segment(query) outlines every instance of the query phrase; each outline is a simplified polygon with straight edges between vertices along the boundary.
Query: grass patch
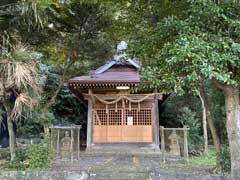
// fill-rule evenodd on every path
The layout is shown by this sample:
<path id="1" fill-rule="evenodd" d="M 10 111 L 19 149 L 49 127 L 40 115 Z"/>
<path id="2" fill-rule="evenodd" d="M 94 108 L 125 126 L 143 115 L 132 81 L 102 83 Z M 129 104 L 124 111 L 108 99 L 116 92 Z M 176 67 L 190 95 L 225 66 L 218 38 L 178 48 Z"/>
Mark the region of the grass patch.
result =
<path id="1" fill-rule="evenodd" d="M 191 163 L 189 164 L 196 165 L 211 166 L 216 166 L 217 154 L 215 150 L 216 149 L 209 149 L 208 154 L 209 155 L 202 155 L 198 157 L 192 157 L 189 162 Z"/>

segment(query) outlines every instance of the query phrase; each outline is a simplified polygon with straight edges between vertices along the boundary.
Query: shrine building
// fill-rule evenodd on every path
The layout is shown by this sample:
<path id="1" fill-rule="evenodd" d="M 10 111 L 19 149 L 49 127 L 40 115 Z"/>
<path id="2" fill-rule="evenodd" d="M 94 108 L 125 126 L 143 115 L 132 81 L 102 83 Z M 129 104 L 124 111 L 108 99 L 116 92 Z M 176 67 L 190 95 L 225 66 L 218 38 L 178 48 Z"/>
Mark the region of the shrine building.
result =
<path id="1" fill-rule="evenodd" d="M 138 72 L 141 65 L 138 61 L 130 59 L 126 60 L 117 60 L 113 60 L 108 62 L 94 71 L 91 71 L 89 75 L 76 77 L 69 80 L 68 83 L 70 90 L 78 97 L 88 101 L 87 137 L 87 150 L 99 146 L 114 146 L 114 144 L 125 144 L 146 145 L 154 149 L 154 151 L 159 152 L 159 121 L 158 104 L 162 99 L 162 95 L 156 90 L 145 90 L 134 92 L 131 89 L 137 86 L 141 85 L 140 76 Z"/>

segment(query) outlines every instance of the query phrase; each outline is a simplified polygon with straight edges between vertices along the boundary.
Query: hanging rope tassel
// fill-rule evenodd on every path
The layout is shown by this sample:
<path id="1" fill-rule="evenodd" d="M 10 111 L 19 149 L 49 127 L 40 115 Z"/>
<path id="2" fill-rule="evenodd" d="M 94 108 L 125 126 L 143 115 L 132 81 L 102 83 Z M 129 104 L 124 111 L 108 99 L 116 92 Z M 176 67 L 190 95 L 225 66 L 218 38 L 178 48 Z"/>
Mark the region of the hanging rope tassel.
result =
<path id="1" fill-rule="evenodd" d="M 125 108 L 125 103 L 123 98 L 122 101 L 122 108 Z"/>
<path id="2" fill-rule="evenodd" d="M 109 110 L 108 108 L 108 104 L 106 104 L 106 114 L 108 114 Z"/>
<path id="3" fill-rule="evenodd" d="M 115 107 L 115 111 L 117 114 L 118 110 L 118 107 L 116 102 Z"/>
<path id="4" fill-rule="evenodd" d="M 129 109 L 131 112 L 132 106 L 130 100 L 129 103 Z"/>
<path id="5" fill-rule="evenodd" d="M 140 101 L 138 104 L 138 110 L 139 112 L 141 107 L 140 106 Z"/>

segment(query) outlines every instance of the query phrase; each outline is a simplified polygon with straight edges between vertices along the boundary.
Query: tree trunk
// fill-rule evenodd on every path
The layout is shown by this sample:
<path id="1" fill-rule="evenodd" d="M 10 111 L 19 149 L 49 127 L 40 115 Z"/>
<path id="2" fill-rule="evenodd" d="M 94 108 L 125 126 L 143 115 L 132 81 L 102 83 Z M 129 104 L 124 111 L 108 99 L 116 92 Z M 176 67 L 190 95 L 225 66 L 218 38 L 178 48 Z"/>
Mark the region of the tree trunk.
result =
<path id="1" fill-rule="evenodd" d="M 207 125 L 206 110 L 204 101 L 202 97 L 201 98 L 201 94 L 199 94 L 200 99 L 202 104 L 203 116 L 203 120 L 202 118 L 203 122 L 203 128 L 204 144 L 204 154 L 207 155 L 208 155 L 208 140 Z"/>
<path id="2" fill-rule="evenodd" d="M 57 88 L 49 101 L 43 106 L 40 114 L 41 122 L 43 126 L 44 130 L 44 133 L 47 137 L 49 134 L 49 123 L 47 123 L 46 114 L 48 112 L 49 108 L 53 106 L 56 102 L 57 97 L 60 91 L 64 85 L 65 80 L 66 76 L 66 74 L 68 70 L 73 63 L 72 61 L 71 63 L 67 64 L 64 68 L 62 76 L 58 85 Z"/>
<path id="3" fill-rule="evenodd" d="M 218 135 L 217 132 L 216 127 L 215 127 L 211 112 L 208 107 L 206 110 L 207 118 L 207 120 L 211 133 L 213 140 L 214 146 L 217 152 L 220 152 L 221 148 L 220 140 Z"/>
<path id="4" fill-rule="evenodd" d="M 240 154 L 240 118 L 239 89 L 235 87 L 227 86 L 226 85 L 224 89 L 225 93 L 226 113 L 227 118 L 227 122 L 226 122 L 228 137 L 230 149 L 231 159 L 231 174 L 233 179 L 236 180 L 240 178 L 240 157 L 239 152 Z"/>
<path id="5" fill-rule="evenodd" d="M 214 124 L 213 118 L 209 107 L 209 103 L 207 99 L 207 95 L 204 88 L 202 84 L 200 86 L 200 94 L 204 103 L 205 108 L 206 112 L 206 116 L 207 120 L 209 126 L 213 141 L 214 145 L 215 148 L 217 152 L 220 152 L 221 147 L 220 142 L 219 136 L 218 136 L 216 128 Z"/>
<path id="6" fill-rule="evenodd" d="M 15 141 L 15 135 L 13 127 L 13 120 L 11 118 L 11 114 L 12 110 L 11 103 L 10 104 L 9 99 L 6 93 L 6 89 L 5 82 L 1 83 L 3 84 L 3 104 L 5 107 L 7 115 L 7 122 L 9 138 L 9 145 L 11 160 L 12 161 L 14 160 L 16 156 Z"/>
<path id="7" fill-rule="evenodd" d="M 9 146 L 11 158 L 11 161 L 15 159 L 16 155 L 15 142 L 15 136 L 13 127 L 13 123 L 12 121 L 9 117 L 9 114 L 7 118 L 7 122 L 8 126 L 9 140 Z"/>
<path id="8" fill-rule="evenodd" d="M 48 124 L 44 124 L 43 126 L 44 130 L 44 135 L 46 136 L 50 135 L 48 134 L 50 133 Z"/>
<path id="9" fill-rule="evenodd" d="M 54 93 L 54 94 L 51 98 L 43 107 L 40 114 L 41 122 L 43 126 L 44 130 L 45 137 L 46 136 L 50 135 L 49 134 L 49 123 L 47 122 L 46 115 L 50 107 L 54 105 L 56 103 L 56 99 L 60 91 L 64 84 L 64 83 L 63 79 L 61 83 L 59 83 L 58 87 Z"/>

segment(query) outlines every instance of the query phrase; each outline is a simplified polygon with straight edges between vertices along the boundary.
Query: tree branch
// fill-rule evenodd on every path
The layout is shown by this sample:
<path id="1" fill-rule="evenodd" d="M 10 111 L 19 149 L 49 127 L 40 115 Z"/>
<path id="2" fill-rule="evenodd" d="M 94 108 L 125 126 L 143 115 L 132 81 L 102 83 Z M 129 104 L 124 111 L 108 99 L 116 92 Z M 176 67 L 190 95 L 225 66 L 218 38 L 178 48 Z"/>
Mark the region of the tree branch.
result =
<path id="1" fill-rule="evenodd" d="M 56 100 L 57 97 L 60 91 L 64 84 L 66 75 L 68 70 L 70 67 L 74 62 L 75 61 L 71 61 L 71 62 L 67 64 L 64 68 L 63 74 L 62 75 L 61 80 L 54 94 L 49 101 L 43 108 L 41 112 L 41 118 L 45 118 L 45 114 L 49 108 L 55 104 Z"/>
<path id="2" fill-rule="evenodd" d="M 218 82 L 220 81 L 214 80 L 213 79 L 212 84 L 213 86 L 224 91 L 226 90 L 226 86 L 228 85 L 223 85 L 225 84 Z"/>

